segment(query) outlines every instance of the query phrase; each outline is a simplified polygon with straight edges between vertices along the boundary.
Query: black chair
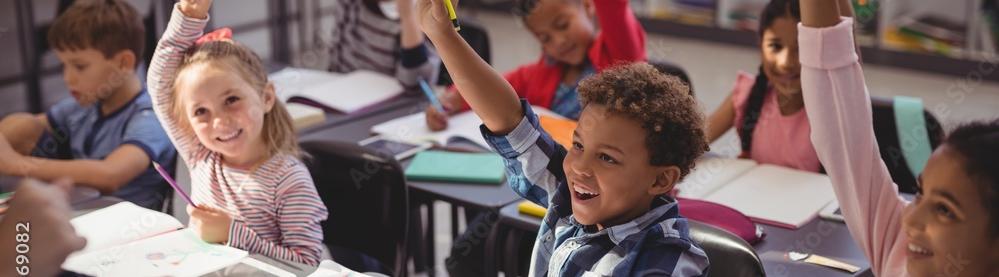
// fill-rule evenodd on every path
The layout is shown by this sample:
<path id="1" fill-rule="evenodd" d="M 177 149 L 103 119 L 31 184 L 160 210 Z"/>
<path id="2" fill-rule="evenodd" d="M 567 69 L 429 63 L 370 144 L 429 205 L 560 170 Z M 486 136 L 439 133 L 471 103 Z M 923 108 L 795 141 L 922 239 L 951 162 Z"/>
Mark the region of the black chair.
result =
<path id="1" fill-rule="evenodd" d="M 688 225 L 690 236 L 707 254 L 711 265 L 707 276 L 732 276 L 736 277 L 747 276 L 766 276 L 762 262 L 752 246 L 739 237 L 727 231 L 696 221 L 688 220 Z M 533 240 L 527 245 L 520 245 L 521 238 L 533 238 L 537 236 L 537 231 L 525 231 L 504 225 L 516 223 L 505 222 L 502 218 L 490 233 L 490 248 L 497 251 L 486 256 L 495 255 L 494 260 L 486 262 L 486 276 L 496 276 L 497 270 L 505 272 L 506 276 L 526 275 L 527 267 L 530 263 L 531 255 L 520 255 L 523 249 L 531 249 L 533 245 Z"/>
<path id="2" fill-rule="evenodd" d="M 392 157 L 361 147 L 355 143 L 331 141 L 307 141 L 300 144 L 304 152 L 311 156 L 304 159 L 310 171 L 318 192 L 329 212 L 329 218 L 322 223 L 324 234 L 324 244 L 329 247 L 335 260 L 344 252 L 354 251 L 378 261 L 383 269 L 382 273 L 394 276 L 405 276 L 407 272 L 407 234 L 409 195 L 402 168 Z M 351 260 L 337 260 L 343 265 L 353 269 L 369 268 L 365 265 L 351 264 Z"/>
<path id="3" fill-rule="evenodd" d="M 461 26 L 459 33 L 470 46 L 486 63 L 491 64 L 491 50 L 489 37 L 486 29 L 477 22 L 469 18 L 464 18 L 460 20 Z M 448 86 L 454 83 L 442 62 L 440 67 L 440 71 L 437 84 L 443 86 Z"/>
<path id="4" fill-rule="evenodd" d="M 894 110 L 894 99 L 885 97 L 871 97 L 873 122 L 873 128 L 880 152 L 893 180 L 898 186 L 900 192 L 913 193 L 917 191 L 917 184 L 916 177 L 907 165 L 902 148 L 903 143 L 899 140 Z M 944 131 L 942 126 L 935 116 L 924 109 L 924 116 L 926 124 L 926 132 L 929 137 L 931 149 L 936 149 L 944 138 Z"/>
<path id="5" fill-rule="evenodd" d="M 705 252 L 708 256 L 711 265 L 708 274 L 710 276 L 764 276 L 766 275 L 760 259 L 752 246 L 739 237 L 727 231 L 696 221 L 688 220 L 688 225 L 691 237 Z"/>
<path id="6" fill-rule="evenodd" d="M 681 67 L 677 65 L 670 62 L 659 60 L 649 60 L 648 63 L 654 67 L 662 73 L 678 77 L 687 84 L 690 88 L 690 92 L 691 96 L 695 96 L 694 91 L 693 85 L 686 71 Z"/>

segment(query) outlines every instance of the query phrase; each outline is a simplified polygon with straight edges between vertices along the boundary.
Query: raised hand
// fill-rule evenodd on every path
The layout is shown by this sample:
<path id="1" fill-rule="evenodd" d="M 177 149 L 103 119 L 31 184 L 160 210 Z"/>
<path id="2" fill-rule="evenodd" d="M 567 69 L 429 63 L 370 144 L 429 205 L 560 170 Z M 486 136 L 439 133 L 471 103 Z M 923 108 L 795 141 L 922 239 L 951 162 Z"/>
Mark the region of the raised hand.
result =
<path id="1" fill-rule="evenodd" d="M 193 18 L 201 19 L 205 19 L 208 17 L 208 13 L 213 1 L 214 0 L 181 0 L 179 6 L 180 10 L 185 16 Z"/>
<path id="2" fill-rule="evenodd" d="M 827 27 L 836 25 L 840 21 L 841 9 L 850 10 L 850 7 L 839 7 L 842 1 L 822 0 L 803 0 L 800 2 L 801 8 L 802 25 L 809 27 Z"/>
<path id="3" fill-rule="evenodd" d="M 443 0 L 414 0 L 416 3 L 416 15 L 423 30 L 428 36 L 432 37 L 451 32 L 456 32 L 453 27 Z"/>

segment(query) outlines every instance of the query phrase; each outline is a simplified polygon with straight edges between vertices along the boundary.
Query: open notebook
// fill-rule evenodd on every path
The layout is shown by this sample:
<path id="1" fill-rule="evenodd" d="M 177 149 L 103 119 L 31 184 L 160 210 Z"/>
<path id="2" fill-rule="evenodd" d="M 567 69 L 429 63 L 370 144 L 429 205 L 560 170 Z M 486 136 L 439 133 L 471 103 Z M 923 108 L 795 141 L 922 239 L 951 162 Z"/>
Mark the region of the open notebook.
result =
<path id="1" fill-rule="evenodd" d="M 677 187 L 679 197 L 709 201 L 725 205 L 744 213 L 755 221 L 790 228 L 798 228 L 815 217 L 820 210 L 835 199 L 830 179 L 825 175 L 765 164 L 758 164 L 754 161 L 745 159 L 715 158 L 703 158 L 698 160 L 695 168 Z"/>
<path id="2" fill-rule="evenodd" d="M 284 102 L 291 103 L 299 103 L 332 111 L 347 113 L 352 113 L 393 98 L 403 93 L 404 89 L 394 77 L 385 75 L 372 71 L 360 70 L 345 74 L 330 73 L 322 71 L 298 68 L 287 68 L 270 75 L 270 79 L 274 82 L 277 96 Z"/>
<path id="3" fill-rule="evenodd" d="M 454 115 L 449 118 L 447 129 L 437 132 L 431 131 L 426 124 L 425 114 L 422 112 L 401 117 L 373 126 L 370 132 L 398 140 L 416 143 L 428 141 L 440 145 L 447 145 L 450 141 L 458 139 L 467 140 L 488 149 L 489 147 L 478 127 L 482 124 L 481 120 L 473 111 L 466 111 Z M 533 111 L 540 116 L 563 120 L 562 116 L 542 107 L 532 106 Z"/>
<path id="4" fill-rule="evenodd" d="M 203 242 L 191 229 L 182 229 L 184 226 L 172 216 L 140 207 L 129 202 L 121 202 L 116 204 L 72 219 L 71 223 L 79 235 L 87 239 L 87 244 L 84 249 L 69 256 L 62 266 L 63 269 L 94 276 L 197 276 L 212 272 L 237 263 L 247 255 L 246 251 L 226 246 Z"/>

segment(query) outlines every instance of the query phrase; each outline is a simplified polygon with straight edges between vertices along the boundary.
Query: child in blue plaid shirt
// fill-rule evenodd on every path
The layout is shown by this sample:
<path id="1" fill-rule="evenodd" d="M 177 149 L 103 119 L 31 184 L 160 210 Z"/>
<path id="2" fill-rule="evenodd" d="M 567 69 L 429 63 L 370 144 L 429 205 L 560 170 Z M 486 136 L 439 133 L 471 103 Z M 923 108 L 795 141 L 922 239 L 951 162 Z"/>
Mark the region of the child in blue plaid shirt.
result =
<path id="1" fill-rule="evenodd" d="M 539 125 L 538 117 L 524 100 L 519 100 L 511 86 L 476 55 L 452 27 L 441 0 L 418 0 L 418 11 L 422 27 L 439 52 L 461 93 L 476 114 L 483 120 L 482 133 L 493 149 L 506 159 L 508 184 L 523 197 L 548 208 L 534 247 L 530 276 L 702 276 L 707 273 L 708 261 L 706 254 L 690 238 L 686 219 L 679 215 L 677 201 L 666 194 L 694 167 L 694 160 L 707 149 L 702 115 L 689 91 L 689 87 L 677 78 L 659 73 L 654 67 L 644 63 L 617 66 L 582 81 L 578 87 L 583 108 L 578 126 L 575 130 L 571 149 L 567 150 L 553 141 Z"/>

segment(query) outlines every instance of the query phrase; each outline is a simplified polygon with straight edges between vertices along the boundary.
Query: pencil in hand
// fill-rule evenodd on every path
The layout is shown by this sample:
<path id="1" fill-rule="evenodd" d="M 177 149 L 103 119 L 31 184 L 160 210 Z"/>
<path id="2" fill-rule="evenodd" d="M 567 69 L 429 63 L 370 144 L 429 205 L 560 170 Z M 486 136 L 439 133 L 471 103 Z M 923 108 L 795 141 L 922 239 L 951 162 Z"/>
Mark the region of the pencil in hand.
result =
<path id="1" fill-rule="evenodd" d="M 170 176 L 169 174 L 162 166 L 155 162 L 152 163 L 155 169 L 168 183 L 174 190 L 186 200 L 191 206 L 198 207 L 198 206 L 194 204 L 192 200 L 186 192 L 184 192 Z"/>

